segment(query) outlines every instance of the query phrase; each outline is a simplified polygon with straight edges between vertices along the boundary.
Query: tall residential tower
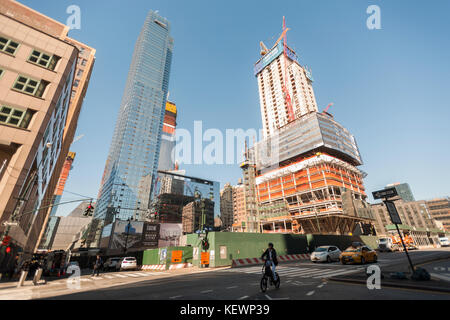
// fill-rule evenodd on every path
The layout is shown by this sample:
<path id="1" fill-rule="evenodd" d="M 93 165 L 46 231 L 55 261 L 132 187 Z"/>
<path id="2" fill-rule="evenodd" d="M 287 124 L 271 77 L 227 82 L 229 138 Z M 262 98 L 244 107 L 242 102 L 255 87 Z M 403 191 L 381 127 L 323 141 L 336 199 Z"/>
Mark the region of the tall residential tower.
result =
<path id="1" fill-rule="evenodd" d="M 248 181 L 254 176 L 256 188 L 255 214 L 247 213 L 245 218 L 251 222 L 252 215 L 256 214 L 259 232 L 321 233 L 342 234 L 354 233 L 359 225 L 359 230 L 368 230 L 373 218 L 370 207 L 366 202 L 366 195 L 363 183 L 364 173 L 357 168 L 362 162 L 356 141 L 349 131 L 337 122 L 331 114 L 326 111 L 319 113 L 312 86 L 313 80 L 310 69 L 301 65 L 295 52 L 286 45 L 286 29 L 283 25 L 283 33 L 275 44 L 269 51 L 262 42 L 262 56 L 254 65 L 254 73 L 258 82 L 264 137 L 249 153 L 249 163 L 245 166 L 241 166 Z M 247 198 L 252 199 L 251 194 Z M 246 232 L 252 231 L 247 228 Z"/>
<path id="2" fill-rule="evenodd" d="M 149 11 L 136 43 L 120 109 L 103 175 L 99 197 L 94 215 L 94 219 L 112 221 L 118 219 L 125 220 L 131 217 L 138 217 L 141 212 L 148 210 L 151 189 L 157 173 L 162 133 L 172 56 L 173 40 L 170 35 L 170 22 L 155 12 Z"/>

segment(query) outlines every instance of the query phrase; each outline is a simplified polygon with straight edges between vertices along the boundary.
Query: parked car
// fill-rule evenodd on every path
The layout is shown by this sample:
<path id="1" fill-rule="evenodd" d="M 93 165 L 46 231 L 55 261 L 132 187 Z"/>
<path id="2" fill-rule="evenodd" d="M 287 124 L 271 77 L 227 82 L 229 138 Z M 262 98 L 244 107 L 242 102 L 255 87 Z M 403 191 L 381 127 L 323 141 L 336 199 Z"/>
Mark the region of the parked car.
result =
<path id="1" fill-rule="evenodd" d="M 448 237 L 439 237 L 439 244 L 443 247 L 450 246 L 450 243 Z"/>
<path id="2" fill-rule="evenodd" d="M 394 243 L 393 239 L 390 237 L 386 237 L 384 238 L 380 238 L 378 241 L 378 250 L 381 252 L 385 252 L 383 251 L 390 252 L 399 251 L 400 249 L 397 243 Z"/>
<path id="3" fill-rule="evenodd" d="M 119 262 L 117 263 L 116 270 L 120 270 L 118 271 L 125 270 L 137 270 L 137 262 L 135 257 L 123 257 L 125 258 L 121 258 Z"/>
<path id="4" fill-rule="evenodd" d="M 108 271 L 117 270 L 117 266 L 119 262 L 122 259 L 119 257 L 114 257 L 112 258 L 108 258 L 104 264 L 103 267 L 105 271 Z"/>
<path id="5" fill-rule="evenodd" d="M 377 262 L 378 257 L 376 251 L 367 246 L 363 245 L 364 246 L 352 246 L 348 248 L 341 254 L 340 259 L 342 264 L 353 263 L 359 263 L 364 264 L 367 262 Z"/>
<path id="6" fill-rule="evenodd" d="M 316 262 L 326 262 L 339 261 L 340 259 L 341 251 L 335 246 L 321 246 L 317 248 L 316 248 L 314 252 L 311 255 L 311 261 L 315 263 Z"/>

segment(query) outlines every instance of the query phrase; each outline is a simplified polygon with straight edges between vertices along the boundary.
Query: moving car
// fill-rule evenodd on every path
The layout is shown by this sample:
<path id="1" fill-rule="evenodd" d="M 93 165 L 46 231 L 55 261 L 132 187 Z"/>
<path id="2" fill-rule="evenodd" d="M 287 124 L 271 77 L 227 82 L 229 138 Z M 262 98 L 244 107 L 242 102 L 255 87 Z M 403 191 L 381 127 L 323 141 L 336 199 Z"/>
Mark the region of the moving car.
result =
<path id="1" fill-rule="evenodd" d="M 104 269 L 105 271 L 118 270 L 117 265 L 121 259 L 120 257 L 114 257 L 112 258 L 108 258 L 104 264 Z"/>
<path id="2" fill-rule="evenodd" d="M 116 270 L 120 270 L 118 271 L 125 270 L 137 270 L 137 262 L 135 257 L 123 257 L 125 258 L 121 258 L 119 262 L 118 262 L 116 266 Z"/>
<path id="3" fill-rule="evenodd" d="M 364 264 L 367 262 L 377 262 L 378 257 L 376 251 L 365 245 L 361 246 L 352 246 L 348 248 L 341 254 L 340 259 L 342 264 L 353 263 L 359 263 Z"/>
<path id="4" fill-rule="evenodd" d="M 326 262 L 339 261 L 340 259 L 341 251 L 335 246 L 319 246 L 311 255 L 311 261 L 315 263 L 316 262 Z"/>
<path id="5" fill-rule="evenodd" d="M 378 241 L 378 250 L 381 252 L 385 252 L 383 251 L 390 252 L 399 251 L 400 248 L 399 247 L 397 243 L 395 243 L 391 237 L 383 237 L 385 238 L 380 238 Z"/>
<path id="6" fill-rule="evenodd" d="M 439 237 L 439 244 L 443 247 L 450 246 L 450 243 L 448 237 Z"/>

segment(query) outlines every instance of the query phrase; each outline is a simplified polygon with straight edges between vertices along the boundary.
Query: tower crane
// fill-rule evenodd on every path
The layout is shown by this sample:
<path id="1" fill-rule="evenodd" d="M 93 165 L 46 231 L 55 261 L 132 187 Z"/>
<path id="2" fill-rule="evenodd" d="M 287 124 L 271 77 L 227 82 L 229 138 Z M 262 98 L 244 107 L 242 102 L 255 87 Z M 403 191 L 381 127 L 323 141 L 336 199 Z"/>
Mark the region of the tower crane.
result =
<path id="1" fill-rule="evenodd" d="M 335 103 L 332 103 L 328 104 L 328 105 L 322 112 L 322 114 L 326 114 L 328 111 L 328 109 Z"/>

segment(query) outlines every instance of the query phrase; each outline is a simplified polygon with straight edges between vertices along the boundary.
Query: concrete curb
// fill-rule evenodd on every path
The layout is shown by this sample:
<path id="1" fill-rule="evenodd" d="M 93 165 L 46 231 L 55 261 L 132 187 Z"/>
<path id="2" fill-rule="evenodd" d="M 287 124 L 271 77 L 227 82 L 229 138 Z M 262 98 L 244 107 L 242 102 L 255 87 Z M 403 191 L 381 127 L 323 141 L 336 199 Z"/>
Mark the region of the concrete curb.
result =
<path id="1" fill-rule="evenodd" d="M 381 280 L 381 287 L 389 287 L 394 288 L 411 289 L 429 291 L 448 293 L 450 294 L 450 288 L 425 286 L 417 285 L 408 283 L 386 282 L 386 280 Z M 330 281 L 346 283 L 361 284 L 365 285 L 367 284 L 366 280 L 359 279 L 343 278 L 337 277 L 333 277 L 328 279 Z"/>

